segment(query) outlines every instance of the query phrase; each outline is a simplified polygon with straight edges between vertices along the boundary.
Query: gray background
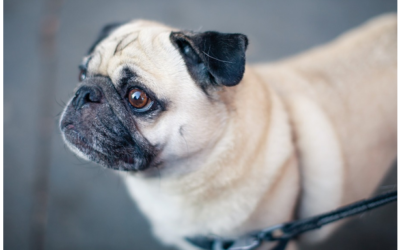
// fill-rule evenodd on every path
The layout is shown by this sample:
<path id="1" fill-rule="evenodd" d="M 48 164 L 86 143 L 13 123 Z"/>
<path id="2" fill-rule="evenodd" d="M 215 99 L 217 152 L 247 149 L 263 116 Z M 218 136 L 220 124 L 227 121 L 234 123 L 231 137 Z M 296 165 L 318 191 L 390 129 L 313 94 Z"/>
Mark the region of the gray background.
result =
<path id="1" fill-rule="evenodd" d="M 356 26 L 372 17 L 385 12 L 396 12 L 396 0 L 301 0 L 239 1 L 235 0 L 213 1 L 187 1 L 179 0 L 163 1 L 147 0 L 138 1 L 76 0 L 64 1 L 59 12 L 59 24 L 56 28 L 55 53 L 50 63 L 43 58 L 43 41 L 39 36 L 46 10 L 44 1 L 22 0 L 4 0 L 4 7 L 4 157 L 4 248 L 8 250 L 40 249 L 31 240 L 31 227 L 33 208 L 38 196 L 34 188 L 35 178 L 46 180 L 46 173 L 42 174 L 39 169 L 42 165 L 49 167 L 48 195 L 44 249 L 165 249 L 150 235 L 150 227 L 129 198 L 121 182 L 113 172 L 78 159 L 64 147 L 57 126 L 58 115 L 63 107 L 63 103 L 69 99 L 77 82 L 78 71 L 77 66 L 103 25 L 112 22 L 140 18 L 156 20 L 181 28 L 197 30 L 216 30 L 224 32 L 240 32 L 249 36 L 250 44 L 247 55 L 249 62 L 272 61 L 301 51 L 331 40 L 344 31 Z M 396 203 L 375 211 L 365 214 L 348 223 L 327 242 L 322 245 L 307 249 L 396 249 Z M 385 183 L 378 188 L 378 193 L 396 189 L 396 170 L 394 166 Z M 45 92 L 50 88 L 46 82 L 50 78 L 53 91 Z"/>

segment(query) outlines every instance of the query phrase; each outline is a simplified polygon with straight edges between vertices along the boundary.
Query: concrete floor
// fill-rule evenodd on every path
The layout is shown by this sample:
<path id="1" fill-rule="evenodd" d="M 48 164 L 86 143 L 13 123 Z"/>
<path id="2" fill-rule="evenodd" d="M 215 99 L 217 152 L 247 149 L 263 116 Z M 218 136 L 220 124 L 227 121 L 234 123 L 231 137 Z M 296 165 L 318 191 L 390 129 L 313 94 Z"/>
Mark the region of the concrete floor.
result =
<path id="1" fill-rule="evenodd" d="M 140 18 L 156 20 L 181 28 L 196 30 L 216 30 L 224 32 L 239 32 L 248 35 L 250 43 L 247 55 L 249 62 L 272 61 L 304 50 L 333 39 L 342 32 L 358 25 L 371 17 L 387 12 L 395 12 L 397 8 L 396 0 L 344 0 L 326 1 L 314 0 L 262 1 L 250 0 L 196 1 L 172 0 L 168 1 L 142 0 L 135 1 L 79 0 L 64 1 L 61 9 L 55 44 L 55 53 L 53 92 L 51 96 L 43 96 L 43 83 L 46 79 L 46 66 L 43 62 L 42 42 L 39 33 L 45 12 L 44 2 L 29 0 L 4 0 L 4 157 L 4 249 L 11 250 L 39 249 L 31 245 L 31 216 L 35 200 L 34 183 L 42 152 L 48 153 L 49 175 L 49 201 L 47 207 L 47 214 L 44 249 L 54 250 L 127 249 L 165 249 L 151 235 L 149 225 L 129 198 L 121 182 L 113 172 L 79 160 L 64 147 L 57 126 L 58 115 L 66 101 L 70 98 L 77 82 L 78 64 L 102 26 L 110 22 Z M 396 249 L 396 203 L 370 212 L 351 221 L 322 245 L 311 247 L 305 245 L 304 249 Z M 386 180 L 376 192 L 380 193 L 397 188 L 396 167 L 393 167 Z M 43 97 L 50 103 L 48 113 L 43 113 Z M 50 134 L 48 142 L 39 135 L 44 132 Z"/>

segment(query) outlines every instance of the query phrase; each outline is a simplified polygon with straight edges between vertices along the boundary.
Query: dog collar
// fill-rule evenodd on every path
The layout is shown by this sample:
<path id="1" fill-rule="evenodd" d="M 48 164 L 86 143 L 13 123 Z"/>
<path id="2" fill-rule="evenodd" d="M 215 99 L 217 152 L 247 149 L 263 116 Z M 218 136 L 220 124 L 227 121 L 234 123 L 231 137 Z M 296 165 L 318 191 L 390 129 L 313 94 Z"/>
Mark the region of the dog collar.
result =
<path id="1" fill-rule="evenodd" d="M 260 246 L 263 241 L 268 242 L 279 242 L 272 250 L 284 250 L 291 239 L 292 239 L 305 232 L 319 228 L 323 226 L 347 217 L 353 216 L 376 208 L 397 200 L 397 191 L 394 191 L 379 195 L 367 200 L 362 200 L 343 207 L 331 212 L 323 214 L 278 225 L 262 230 L 254 232 L 234 240 L 235 239 L 227 239 L 211 236 L 203 236 L 185 237 L 186 241 L 197 247 L 207 250 L 253 250 Z"/>

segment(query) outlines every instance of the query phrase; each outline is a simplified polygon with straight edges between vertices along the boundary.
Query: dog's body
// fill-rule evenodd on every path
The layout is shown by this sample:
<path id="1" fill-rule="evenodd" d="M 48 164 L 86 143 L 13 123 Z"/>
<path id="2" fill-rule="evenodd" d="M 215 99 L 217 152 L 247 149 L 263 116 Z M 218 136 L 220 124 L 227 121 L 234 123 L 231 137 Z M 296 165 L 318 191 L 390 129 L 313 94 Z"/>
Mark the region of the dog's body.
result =
<path id="1" fill-rule="evenodd" d="M 240 66 L 229 79 L 219 75 L 225 68 L 215 72 L 210 62 L 196 56 L 211 74 L 217 87 L 196 86 L 198 70 L 191 70 L 193 62 L 185 47 L 188 43 L 194 52 L 202 51 L 208 58 L 230 66 L 230 61 L 200 49 L 195 49 L 197 37 L 177 32 L 168 27 L 156 23 L 139 21 L 122 26 L 102 40 L 86 62 L 86 69 L 92 76 L 84 84 L 99 75 L 108 76 L 118 92 L 120 79 L 127 76 L 122 73 L 127 66 L 141 82 L 167 104 L 165 110 L 145 118 L 135 115 L 135 122 L 126 123 L 128 113 L 118 104 L 111 103 L 112 110 L 125 127 L 134 127 L 133 141 L 140 146 L 135 152 L 157 152 L 135 161 L 135 170 L 141 169 L 137 162 L 146 162 L 151 168 L 135 173 L 121 173 L 132 196 L 151 222 L 155 233 L 164 243 L 185 248 L 192 248 L 183 238 L 191 236 L 212 234 L 224 237 L 236 237 L 248 232 L 292 220 L 296 217 L 305 217 L 328 211 L 370 195 L 384 175 L 396 156 L 396 109 L 397 93 L 396 89 L 397 67 L 396 17 L 391 15 L 381 17 L 354 31 L 349 32 L 331 44 L 278 63 L 246 66 L 243 78 L 233 75 L 241 71 Z M 74 118 L 72 108 L 67 107 L 61 123 L 67 142 L 78 154 L 114 168 L 129 169 L 133 160 L 127 159 L 124 163 L 112 164 L 91 155 L 90 149 L 80 148 L 88 128 L 76 132 L 78 140 L 68 136 L 67 128 L 76 129 L 80 124 L 71 125 Z M 89 140 L 92 150 L 107 154 L 99 143 L 105 137 Z M 247 45 L 247 39 L 235 33 L 233 38 L 243 51 Z M 81 103 L 73 99 L 70 105 L 83 114 L 80 123 L 90 115 L 80 111 Z M 108 103 L 112 95 L 109 87 L 100 87 Z M 110 86 L 105 83 L 95 83 L 104 86 Z"/>

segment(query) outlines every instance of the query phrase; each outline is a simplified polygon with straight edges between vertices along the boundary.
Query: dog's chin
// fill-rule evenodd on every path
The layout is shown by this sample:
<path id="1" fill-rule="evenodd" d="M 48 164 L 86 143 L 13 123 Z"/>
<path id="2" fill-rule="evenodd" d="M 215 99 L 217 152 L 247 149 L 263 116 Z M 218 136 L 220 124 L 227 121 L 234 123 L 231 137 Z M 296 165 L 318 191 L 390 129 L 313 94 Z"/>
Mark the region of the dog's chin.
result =
<path id="1" fill-rule="evenodd" d="M 134 153 L 130 154 L 127 152 L 122 153 L 122 152 L 115 149 L 113 151 L 112 147 L 108 147 L 106 150 L 96 149 L 96 147 L 90 144 L 84 135 L 83 135 L 73 128 L 73 125 L 66 125 L 62 130 L 64 140 L 69 148 L 77 155 L 82 158 L 96 163 L 102 166 L 110 169 L 123 171 L 134 172 L 141 172 L 145 171 L 151 172 L 149 169 L 158 165 L 153 159 L 149 159 L 144 157 L 133 157 Z"/>

